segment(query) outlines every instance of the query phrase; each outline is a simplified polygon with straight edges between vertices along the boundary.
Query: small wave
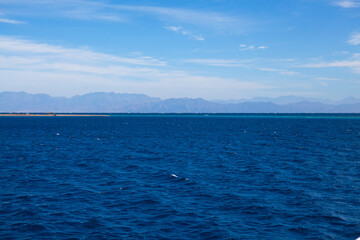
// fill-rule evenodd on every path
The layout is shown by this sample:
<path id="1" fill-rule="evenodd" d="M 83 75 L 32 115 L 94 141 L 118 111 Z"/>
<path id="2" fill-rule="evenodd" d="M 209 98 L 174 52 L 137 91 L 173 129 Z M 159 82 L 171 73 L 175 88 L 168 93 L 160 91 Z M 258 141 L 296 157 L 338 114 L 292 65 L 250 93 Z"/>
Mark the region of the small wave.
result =
<path id="1" fill-rule="evenodd" d="M 89 228 L 97 228 L 103 226 L 101 222 L 96 218 L 90 218 L 90 219 L 82 224 L 84 226 L 82 227 Z"/>

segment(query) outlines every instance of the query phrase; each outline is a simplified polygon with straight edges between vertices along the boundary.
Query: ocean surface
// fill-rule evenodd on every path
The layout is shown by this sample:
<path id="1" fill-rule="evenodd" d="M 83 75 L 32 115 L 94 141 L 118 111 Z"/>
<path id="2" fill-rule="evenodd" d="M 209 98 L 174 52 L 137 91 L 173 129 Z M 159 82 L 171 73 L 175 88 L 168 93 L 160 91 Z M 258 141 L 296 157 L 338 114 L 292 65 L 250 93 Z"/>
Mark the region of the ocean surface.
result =
<path id="1" fill-rule="evenodd" d="M 288 116 L 266 115 L 193 116 L 187 115 L 114 115 L 110 117 L 0 117 L 0 239 L 195 239 L 355 239 L 360 236 L 360 115 L 294 115 Z"/>

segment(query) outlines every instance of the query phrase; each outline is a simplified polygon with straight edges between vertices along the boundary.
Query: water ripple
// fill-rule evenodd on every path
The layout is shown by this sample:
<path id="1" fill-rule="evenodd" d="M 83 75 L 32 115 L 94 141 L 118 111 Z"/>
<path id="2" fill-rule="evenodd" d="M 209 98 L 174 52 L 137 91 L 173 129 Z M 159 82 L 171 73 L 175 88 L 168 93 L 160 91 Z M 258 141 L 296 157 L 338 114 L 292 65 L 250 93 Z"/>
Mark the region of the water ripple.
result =
<path id="1" fill-rule="evenodd" d="M 360 236 L 360 123 L 358 119 L 304 118 L 244 118 L 158 117 L 154 118 L 148 117 L 77 118 L 0 118 L 0 239 L 355 239 Z"/>

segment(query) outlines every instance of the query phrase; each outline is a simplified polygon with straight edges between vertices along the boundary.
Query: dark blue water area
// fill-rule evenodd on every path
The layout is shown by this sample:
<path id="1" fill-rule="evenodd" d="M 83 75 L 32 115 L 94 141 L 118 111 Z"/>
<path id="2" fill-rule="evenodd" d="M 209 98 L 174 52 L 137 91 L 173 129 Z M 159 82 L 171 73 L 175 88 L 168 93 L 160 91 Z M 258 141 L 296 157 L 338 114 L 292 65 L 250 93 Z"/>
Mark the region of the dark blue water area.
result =
<path id="1" fill-rule="evenodd" d="M 128 116 L 124 117 L 0 117 L 0 239 L 355 239 L 360 236 L 360 120 L 348 118 L 321 118 L 201 117 Z"/>

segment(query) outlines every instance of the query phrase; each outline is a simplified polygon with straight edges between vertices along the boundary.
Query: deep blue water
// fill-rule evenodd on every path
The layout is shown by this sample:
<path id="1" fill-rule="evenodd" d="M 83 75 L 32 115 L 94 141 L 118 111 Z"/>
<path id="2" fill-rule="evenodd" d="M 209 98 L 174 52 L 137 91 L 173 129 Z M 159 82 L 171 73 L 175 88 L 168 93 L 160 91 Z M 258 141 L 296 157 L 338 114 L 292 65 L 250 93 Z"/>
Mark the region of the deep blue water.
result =
<path id="1" fill-rule="evenodd" d="M 318 118 L 302 117 L 280 118 L 255 116 L 251 117 L 125 116 L 121 117 L 0 117 L 0 239 L 355 239 L 360 236 L 360 118 Z"/>

